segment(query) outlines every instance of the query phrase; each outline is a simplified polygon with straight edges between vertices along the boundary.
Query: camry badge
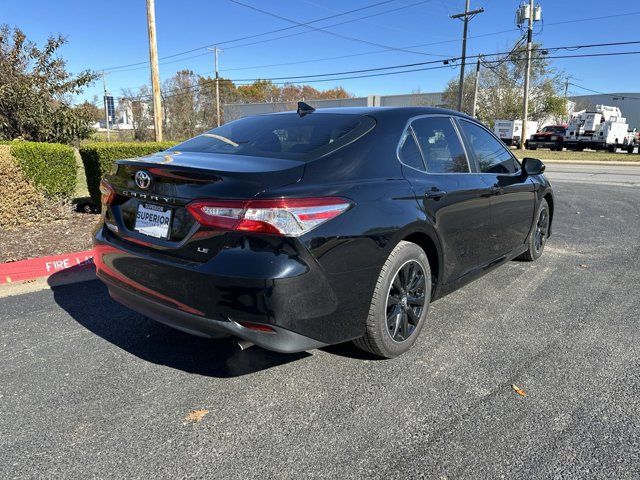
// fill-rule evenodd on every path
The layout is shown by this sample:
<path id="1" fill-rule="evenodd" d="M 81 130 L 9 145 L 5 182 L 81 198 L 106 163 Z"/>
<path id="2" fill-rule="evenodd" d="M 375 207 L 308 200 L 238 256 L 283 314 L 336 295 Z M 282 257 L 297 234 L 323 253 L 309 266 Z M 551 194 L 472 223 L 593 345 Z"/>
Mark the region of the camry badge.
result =
<path id="1" fill-rule="evenodd" d="M 151 176 L 147 171 L 143 170 L 140 170 L 136 172 L 135 177 L 135 182 L 138 187 L 142 189 L 147 189 L 150 187 L 151 183 Z"/>

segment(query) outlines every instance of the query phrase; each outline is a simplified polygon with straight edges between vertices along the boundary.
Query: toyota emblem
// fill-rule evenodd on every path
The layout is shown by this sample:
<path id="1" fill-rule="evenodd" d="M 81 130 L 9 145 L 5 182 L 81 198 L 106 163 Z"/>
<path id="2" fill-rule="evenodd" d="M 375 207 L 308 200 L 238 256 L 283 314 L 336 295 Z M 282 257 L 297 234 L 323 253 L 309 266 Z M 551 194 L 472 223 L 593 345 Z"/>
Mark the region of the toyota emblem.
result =
<path id="1" fill-rule="evenodd" d="M 144 170 L 138 170 L 135 175 L 135 182 L 137 186 L 141 189 L 147 189 L 150 187 L 152 179 L 150 174 Z"/>

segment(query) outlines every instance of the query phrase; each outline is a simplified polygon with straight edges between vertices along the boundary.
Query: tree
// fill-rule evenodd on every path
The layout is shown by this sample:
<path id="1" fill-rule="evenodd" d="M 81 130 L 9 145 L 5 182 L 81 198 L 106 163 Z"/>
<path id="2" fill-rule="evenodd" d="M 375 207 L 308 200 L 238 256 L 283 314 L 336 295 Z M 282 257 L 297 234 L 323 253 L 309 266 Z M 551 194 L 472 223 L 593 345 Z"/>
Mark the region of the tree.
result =
<path id="1" fill-rule="evenodd" d="M 203 130 L 208 130 L 217 126 L 216 91 L 215 78 L 207 77 L 198 77 L 199 90 L 198 117 L 198 127 Z M 239 97 L 235 85 L 231 80 L 223 78 L 219 78 L 219 88 L 220 104 L 221 124 L 224 123 L 225 116 L 224 113 L 224 105 L 227 104 L 237 102 Z"/>
<path id="2" fill-rule="evenodd" d="M 174 140 L 182 140 L 217 126 L 216 83 L 215 78 L 200 76 L 188 70 L 178 72 L 164 83 L 162 88 L 164 129 L 168 138 Z M 230 103 L 246 103 L 281 102 L 276 108 L 283 110 L 296 109 L 295 102 L 302 100 L 350 98 L 354 96 L 341 87 L 336 87 L 322 91 L 308 85 L 287 84 L 281 87 L 269 81 L 260 80 L 248 85 L 237 86 L 229 79 L 219 78 L 219 87 L 221 123 L 237 118 L 239 114 Z M 151 114 L 152 110 L 148 87 L 142 87 L 136 91 L 125 89 L 117 107 L 131 113 L 124 115 L 132 120 L 135 140 L 145 140 L 150 136 Z"/>
<path id="3" fill-rule="evenodd" d="M 280 97 L 280 88 L 272 83 L 271 81 L 265 80 L 258 80 L 249 85 L 242 85 L 237 88 L 238 93 L 242 100 L 248 103 L 255 103 L 277 101 Z"/>
<path id="4" fill-rule="evenodd" d="M 96 73 L 87 70 L 75 75 L 66 70 L 66 63 L 58 54 L 59 48 L 67 42 L 63 36 L 50 36 L 41 49 L 33 42 L 29 41 L 20 29 L 2 25 L 0 29 L 0 138 L 7 139 L 22 138 L 35 141 L 68 143 L 80 139 L 87 138 L 92 132 L 90 125 L 92 120 L 90 111 L 86 108 L 76 108 L 71 105 L 71 97 L 82 92 L 84 88 L 94 82 L 97 77 Z"/>
<path id="5" fill-rule="evenodd" d="M 165 81 L 162 90 L 162 102 L 164 110 L 163 128 L 169 139 L 178 140 L 183 140 L 194 136 L 198 131 L 197 106 L 199 101 L 198 96 L 198 76 L 193 72 L 189 70 L 182 70 L 177 72 L 174 76 Z"/>
<path id="6" fill-rule="evenodd" d="M 150 127 L 153 125 L 152 110 L 150 103 L 151 93 L 149 87 L 145 85 L 134 91 L 128 88 L 122 90 L 122 96 L 119 100 L 119 107 L 124 109 L 130 111 L 130 119 L 134 134 L 134 139 L 140 141 L 146 141 L 151 140 L 153 136 L 153 132 Z"/>
<path id="7" fill-rule="evenodd" d="M 342 87 L 338 86 L 331 89 L 328 89 L 320 92 L 317 98 L 322 99 L 341 99 L 352 98 L 355 96 L 348 92 Z"/>
<path id="8" fill-rule="evenodd" d="M 523 88 L 526 48 L 522 46 L 517 48 L 508 56 L 499 60 L 492 59 L 482 62 L 477 104 L 477 117 L 486 123 L 492 124 L 495 119 L 518 119 L 522 117 Z M 560 94 L 562 78 L 551 66 L 546 58 L 547 54 L 539 45 L 534 44 L 532 57 L 530 81 L 529 114 L 531 120 L 542 120 L 548 118 L 555 120 L 566 113 L 566 107 Z M 473 96 L 475 84 L 475 72 L 466 75 L 463 96 L 463 112 L 472 113 Z M 448 108 L 457 109 L 458 88 L 459 82 L 453 78 L 448 84 L 443 96 L 444 103 Z"/>
<path id="9" fill-rule="evenodd" d="M 98 98 L 94 96 L 94 103 L 88 102 L 90 101 L 85 101 L 76 107 L 80 110 L 83 110 L 85 113 L 87 118 L 89 118 L 91 122 L 95 123 L 104 120 L 104 110 L 97 106 Z"/>

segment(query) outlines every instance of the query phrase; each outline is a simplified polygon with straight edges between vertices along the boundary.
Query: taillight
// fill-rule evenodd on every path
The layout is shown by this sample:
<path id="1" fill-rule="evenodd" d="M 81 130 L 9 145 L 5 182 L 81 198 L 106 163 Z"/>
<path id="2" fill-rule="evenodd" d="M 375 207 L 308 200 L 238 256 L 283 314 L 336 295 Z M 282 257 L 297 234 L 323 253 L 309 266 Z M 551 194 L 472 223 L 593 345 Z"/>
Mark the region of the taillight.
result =
<path id="1" fill-rule="evenodd" d="M 111 204 L 115 197 L 116 193 L 113 187 L 109 183 L 102 179 L 100 183 L 101 203 L 106 206 Z"/>
<path id="2" fill-rule="evenodd" d="M 323 197 L 319 198 L 303 198 L 248 200 L 229 201 L 225 200 L 198 200 L 190 203 L 187 208 L 200 224 L 224 229 L 274 234 L 286 236 L 298 236 L 339 215 L 351 207 L 351 203 L 342 198 L 334 197 Z"/>

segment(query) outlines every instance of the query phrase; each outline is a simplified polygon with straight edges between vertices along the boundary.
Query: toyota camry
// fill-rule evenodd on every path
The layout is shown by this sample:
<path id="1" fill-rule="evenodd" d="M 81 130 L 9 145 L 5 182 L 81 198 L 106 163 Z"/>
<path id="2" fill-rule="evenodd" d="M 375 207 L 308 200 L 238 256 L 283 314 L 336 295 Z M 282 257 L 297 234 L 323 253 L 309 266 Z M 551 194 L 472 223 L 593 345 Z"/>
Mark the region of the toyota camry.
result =
<path id="1" fill-rule="evenodd" d="M 119 160 L 101 183 L 103 223 L 94 236 L 97 276 L 105 282 L 113 299 L 153 319 L 186 332 L 207 337 L 231 336 L 278 352 L 296 352 L 352 340 L 357 346 L 380 357 L 394 357 L 410 349 L 429 320 L 429 304 L 512 259 L 535 260 L 541 255 L 552 228 L 554 198 L 541 161 L 527 157 L 521 164 L 493 133 L 475 119 L 454 111 L 432 108 L 345 108 L 316 110 L 301 102 L 297 111 L 246 117 L 211 130 L 161 153 L 137 159 Z"/>

